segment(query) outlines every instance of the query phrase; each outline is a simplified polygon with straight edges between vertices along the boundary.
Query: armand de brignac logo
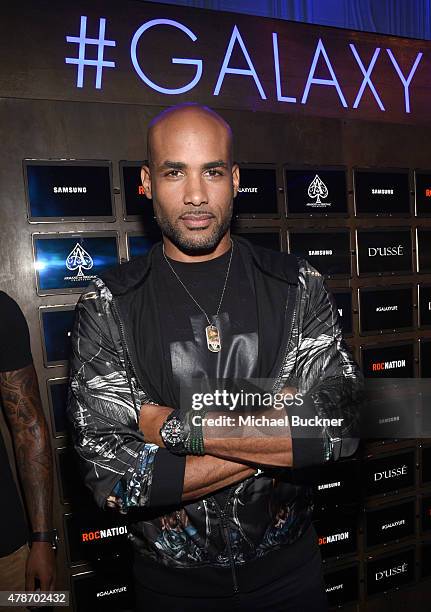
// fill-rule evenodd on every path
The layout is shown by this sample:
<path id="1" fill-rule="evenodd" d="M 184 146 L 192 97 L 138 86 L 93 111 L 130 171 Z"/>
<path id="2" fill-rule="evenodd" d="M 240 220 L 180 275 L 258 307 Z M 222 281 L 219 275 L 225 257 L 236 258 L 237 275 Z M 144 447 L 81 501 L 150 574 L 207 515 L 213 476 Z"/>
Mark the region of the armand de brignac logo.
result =
<path id="1" fill-rule="evenodd" d="M 308 202 L 307 206 L 315 208 L 320 208 L 327 207 L 331 206 L 331 202 L 322 202 L 320 198 L 326 199 L 328 196 L 328 189 L 326 185 L 318 175 L 316 174 L 314 178 L 310 184 L 308 188 L 308 196 L 311 198 L 316 198 L 316 202 Z"/>
<path id="2" fill-rule="evenodd" d="M 73 271 L 77 270 L 77 274 L 74 276 L 65 277 L 64 280 L 80 281 L 87 280 L 91 280 L 95 278 L 95 275 L 89 276 L 84 274 L 83 270 L 88 271 L 92 269 L 94 264 L 93 260 L 89 253 L 77 242 L 75 246 L 66 258 L 66 266 L 68 270 Z"/>

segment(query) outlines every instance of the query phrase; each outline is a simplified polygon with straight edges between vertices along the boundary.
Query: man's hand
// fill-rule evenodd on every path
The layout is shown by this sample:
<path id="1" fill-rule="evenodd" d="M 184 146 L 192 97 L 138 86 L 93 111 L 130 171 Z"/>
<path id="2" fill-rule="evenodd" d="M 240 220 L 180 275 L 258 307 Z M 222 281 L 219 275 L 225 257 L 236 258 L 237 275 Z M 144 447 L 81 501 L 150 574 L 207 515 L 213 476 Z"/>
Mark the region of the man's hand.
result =
<path id="1" fill-rule="evenodd" d="M 25 587 L 27 591 L 34 591 L 36 586 L 35 581 L 37 578 L 40 582 L 40 587 L 41 591 L 49 591 L 54 590 L 55 586 L 56 568 L 55 552 L 49 542 L 33 542 L 27 561 L 25 579 Z"/>
<path id="2" fill-rule="evenodd" d="M 160 429 L 166 419 L 173 410 L 172 408 L 155 404 L 143 404 L 140 411 L 139 428 L 143 434 L 146 442 L 155 444 L 161 447 L 165 447 L 159 433 Z"/>

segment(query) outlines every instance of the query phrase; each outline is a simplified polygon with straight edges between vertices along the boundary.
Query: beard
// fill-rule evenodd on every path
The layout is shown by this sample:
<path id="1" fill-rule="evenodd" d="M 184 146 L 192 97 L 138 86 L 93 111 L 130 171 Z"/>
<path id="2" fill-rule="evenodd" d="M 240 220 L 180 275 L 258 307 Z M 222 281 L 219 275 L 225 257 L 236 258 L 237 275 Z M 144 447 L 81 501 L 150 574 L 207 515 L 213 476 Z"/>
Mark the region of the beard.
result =
<path id="1" fill-rule="evenodd" d="M 212 222 L 212 229 L 210 233 L 200 228 L 195 228 L 188 230 L 183 230 L 161 211 L 160 207 L 154 202 L 154 210 L 157 223 L 163 235 L 169 239 L 178 249 L 188 254 L 205 254 L 214 251 L 217 246 L 230 227 L 233 210 L 233 201 L 231 201 L 229 207 L 220 222 Z M 193 232 L 192 236 L 189 232 Z"/>

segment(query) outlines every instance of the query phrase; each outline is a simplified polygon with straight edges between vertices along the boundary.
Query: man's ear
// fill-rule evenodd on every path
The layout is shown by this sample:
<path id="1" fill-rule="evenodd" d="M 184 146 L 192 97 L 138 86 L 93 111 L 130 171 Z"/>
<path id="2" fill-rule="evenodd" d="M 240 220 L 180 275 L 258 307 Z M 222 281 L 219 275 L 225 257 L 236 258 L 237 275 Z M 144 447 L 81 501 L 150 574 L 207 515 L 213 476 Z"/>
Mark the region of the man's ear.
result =
<path id="1" fill-rule="evenodd" d="M 151 177 L 150 169 L 148 165 L 143 165 L 141 171 L 141 181 L 144 188 L 144 191 L 147 198 L 150 199 L 152 198 L 152 194 Z"/>
<path id="2" fill-rule="evenodd" d="M 232 167 L 233 189 L 234 187 L 234 198 L 236 197 L 238 192 L 240 181 L 240 173 L 238 164 L 234 163 Z"/>

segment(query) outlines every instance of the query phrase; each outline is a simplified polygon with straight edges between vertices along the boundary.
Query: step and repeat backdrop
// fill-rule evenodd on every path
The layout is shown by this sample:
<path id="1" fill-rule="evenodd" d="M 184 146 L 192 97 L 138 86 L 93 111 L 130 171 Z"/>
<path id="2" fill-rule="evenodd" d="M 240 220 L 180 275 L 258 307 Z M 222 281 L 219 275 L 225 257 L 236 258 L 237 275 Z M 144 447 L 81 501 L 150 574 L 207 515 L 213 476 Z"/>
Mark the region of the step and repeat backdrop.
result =
<path id="1" fill-rule="evenodd" d="M 431 376 L 431 125 L 429 115 L 431 43 L 222 13 L 173 6 L 113 1 L 65 4 L 61 15 L 46 2 L 26 3 L 27 19 L 23 24 L 16 6 L 6 11 L 5 60 L 0 68 L 2 91 L 0 116 L 5 129 L 0 157 L 1 205 L 0 286 L 19 302 L 28 320 L 45 413 L 51 430 L 56 474 L 55 525 L 61 534 L 58 587 L 72 590 L 72 610 L 131 610 L 132 594 L 127 516 L 99 510 L 83 485 L 71 446 L 66 415 L 69 345 L 76 301 L 89 282 L 107 268 L 145 254 L 160 237 L 150 201 L 144 196 L 139 173 L 146 154 L 146 130 L 151 118 L 170 104 L 191 100 L 211 105 L 231 123 L 235 139 L 235 156 L 241 168 L 241 186 L 234 204 L 233 232 L 267 248 L 294 253 L 309 260 L 324 275 L 335 299 L 345 338 L 367 379 L 410 379 L 416 383 Z M 406 406 L 396 402 L 383 412 L 371 411 L 371 436 L 355 458 L 319 469 L 309 476 L 315 489 L 315 525 L 324 562 L 326 586 L 331 604 L 349 610 L 397 610 L 397 602 L 410 593 L 431 593 L 431 400 L 425 395 L 420 425 L 409 437 L 401 434 Z"/>

